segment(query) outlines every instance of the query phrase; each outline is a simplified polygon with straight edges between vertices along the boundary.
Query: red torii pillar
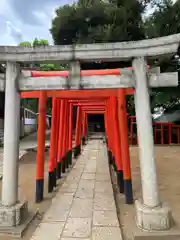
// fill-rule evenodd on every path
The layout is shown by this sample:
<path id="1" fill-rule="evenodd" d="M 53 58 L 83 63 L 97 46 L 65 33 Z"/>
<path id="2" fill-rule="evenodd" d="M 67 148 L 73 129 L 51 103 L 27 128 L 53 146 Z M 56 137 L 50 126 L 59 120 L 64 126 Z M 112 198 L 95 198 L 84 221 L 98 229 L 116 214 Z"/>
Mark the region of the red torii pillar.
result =
<path id="1" fill-rule="evenodd" d="M 40 202 L 43 200 L 44 186 L 44 160 L 45 146 L 46 128 L 46 103 L 47 99 L 46 92 L 42 91 L 41 93 L 40 91 L 39 106 L 38 127 L 38 134 L 37 138 L 38 146 L 36 160 L 36 202 Z"/>
<path id="2" fill-rule="evenodd" d="M 59 99 L 57 99 L 57 107 L 56 112 L 57 110 L 56 117 L 57 115 L 56 124 L 56 133 L 55 138 L 56 136 L 55 146 L 56 144 L 55 149 L 56 149 L 54 163 L 54 172 L 53 176 L 54 176 L 53 180 L 53 184 L 55 188 L 56 187 L 57 175 L 57 166 L 58 150 L 59 134 L 58 134 L 60 127 L 60 121 L 59 117 L 61 105 L 61 103 Z"/>
<path id="3" fill-rule="evenodd" d="M 130 157 L 129 151 L 128 132 L 127 113 L 126 108 L 126 104 L 125 93 L 124 89 L 120 89 L 119 91 L 118 104 L 118 113 L 119 119 L 118 117 L 119 123 L 119 130 L 121 149 L 121 155 L 123 167 L 124 184 L 125 202 L 128 204 L 132 204 L 133 202 L 133 196 L 132 181 L 131 176 Z"/>
<path id="4" fill-rule="evenodd" d="M 58 119 L 57 110 L 57 100 L 58 99 L 54 98 L 52 100 L 52 115 L 51 128 L 50 145 L 50 152 L 49 165 L 48 169 L 49 173 L 48 186 L 48 192 L 52 192 L 53 191 L 54 183 L 54 177 L 57 177 L 55 176 L 54 175 L 55 163 L 57 147 L 56 149 L 56 142 L 57 128 L 56 130 L 57 124 L 57 117 Z"/>
<path id="5" fill-rule="evenodd" d="M 63 140 L 63 133 L 64 117 L 64 106 L 65 108 L 64 104 L 65 104 L 64 100 L 59 100 L 61 101 L 61 105 L 60 112 L 58 118 L 59 116 L 59 128 L 58 137 L 59 135 L 58 140 L 57 159 L 57 178 L 59 179 L 61 178 L 62 164 L 62 160 L 63 156 L 62 156 Z"/>
<path id="6" fill-rule="evenodd" d="M 65 136 L 66 136 L 65 141 L 65 168 L 67 169 L 69 166 L 69 109 L 70 111 L 68 101 L 66 101 L 66 127 L 65 131 L 66 129 Z"/>
<path id="7" fill-rule="evenodd" d="M 82 122 L 82 113 L 81 108 L 79 105 L 77 108 L 76 123 L 75 138 L 74 156 L 76 158 L 80 155 L 81 151 L 81 140 L 82 124 L 81 126 Z"/>
<path id="8" fill-rule="evenodd" d="M 111 98 L 107 99 L 106 109 L 105 113 L 106 119 L 105 117 L 106 121 L 106 127 L 107 127 L 106 131 L 108 135 L 107 136 L 106 140 L 108 151 L 108 158 L 110 166 L 112 164 L 113 164 L 113 138 L 112 123 L 109 121 L 111 121 L 111 117 L 112 113 L 111 112 L 112 110 L 110 104 L 110 99 Z"/>
<path id="9" fill-rule="evenodd" d="M 67 136 L 68 132 L 67 131 L 67 127 L 68 123 L 67 122 L 68 114 L 67 110 L 68 112 L 68 104 L 67 100 L 63 100 L 65 101 L 64 107 L 63 118 L 64 122 L 63 120 L 63 133 L 62 138 L 63 136 L 62 149 L 62 173 L 65 173 L 66 171 L 66 166 L 67 168 L 66 162 L 67 146 Z"/>
<path id="10" fill-rule="evenodd" d="M 73 133 L 73 106 L 70 102 L 69 105 L 69 123 L 68 121 L 69 126 L 69 130 L 68 143 L 68 161 L 69 165 L 72 165 L 72 149 Z"/>
<path id="11" fill-rule="evenodd" d="M 112 116 L 112 120 L 111 125 L 112 123 L 113 139 L 112 137 L 113 143 L 113 147 L 114 145 L 113 152 L 113 165 L 117 175 L 117 181 L 120 191 L 120 193 L 124 193 L 124 181 L 123 172 L 122 159 L 122 155 L 120 139 L 119 130 L 119 125 L 117 112 L 118 108 L 117 103 L 117 98 L 115 97 L 111 97 L 109 103 L 110 101 L 110 103 L 109 107 L 113 110 L 111 110 Z"/>
<path id="12" fill-rule="evenodd" d="M 86 144 L 86 140 L 87 126 L 87 115 L 84 111 L 83 113 L 83 117 L 82 132 L 82 145 L 85 145 Z"/>

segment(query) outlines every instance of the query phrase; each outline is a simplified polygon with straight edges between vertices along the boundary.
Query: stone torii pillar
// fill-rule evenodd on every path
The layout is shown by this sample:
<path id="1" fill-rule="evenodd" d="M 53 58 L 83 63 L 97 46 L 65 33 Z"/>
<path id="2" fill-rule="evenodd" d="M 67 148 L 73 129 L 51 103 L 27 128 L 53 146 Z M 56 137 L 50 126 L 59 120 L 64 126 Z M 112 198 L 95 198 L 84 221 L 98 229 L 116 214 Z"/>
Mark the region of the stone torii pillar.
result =
<path id="1" fill-rule="evenodd" d="M 2 192 L 2 200 L 0 208 L 0 226 L 4 226 L 9 227 L 15 226 L 19 224 L 21 220 L 21 215 L 27 211 L 27 203 L 22 203 L 22 204 L 18 202 L 18 179 L 19 147 L 20 122 L 20 95 L 18 91 L 17 86 L 18 77 L 20 73 L 20 69 L 18 64 L 11 62 L 7 62 L 6 66 L 5 97 L 5 115 L 4 138 L 4 154 L 3 169 Z"/>
<path id="2" fill-rule="evenodd" d="M 136 213 L 137 223 L 140 228 L 147 230 L 163 230 L 171 228 L 171 213 L 169 208 L 160 202 L 158 189 L 154 147 L 153 135 L 152 122 L 148 85 L 146 69 L 146 60 L 142 57 L 133 59 L 133 64 L 135 80 L 135 105 L 136 113 L 137 129 L 139 148 L 140 166 L 141 172 L 142 194 L 142 201 L 136 201 Z"/>

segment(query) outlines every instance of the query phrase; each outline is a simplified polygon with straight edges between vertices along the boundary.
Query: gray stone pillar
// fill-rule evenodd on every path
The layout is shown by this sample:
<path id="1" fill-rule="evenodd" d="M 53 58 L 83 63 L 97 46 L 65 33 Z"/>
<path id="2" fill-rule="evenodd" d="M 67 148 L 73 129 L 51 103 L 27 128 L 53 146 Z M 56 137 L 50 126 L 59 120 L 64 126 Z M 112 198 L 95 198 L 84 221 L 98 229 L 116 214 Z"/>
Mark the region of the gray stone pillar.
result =
<path id="1" fill-rule="evenodd" d="M 137 129 L 139 149 L 140 164 L 141 172 L 142 194 L 142 201 L 136 201 L 137 218 L 137 222 L 140 227 L 149 230 L 161 230 L 170 228 L 171 223 L 170 210 L 169 208 L 162 205 L 159 198 L 157 179 L 156 167 L 154 149 L 152 122 L 149 94 L 147 78 L 147 72 L 146 61 L 142 58 L 137 58 L 133 60 L 133 65 L 135 80 L 135 101 L 136 115 Z"/>
<path id="2" fill-rule="evenodd" d="M 20 96 L 18 92 L 17 85 L 17 80 L 19 73 L 19 65 L 15 63 L 9 62 L 6 65 L 6 71 L 5 94 L 5 108 L 4 141 L 4 156 L 3 169 L 2 192 L 2 201 L 0 209 L 0 226 L 17 226 L 20 222 L 22 210 L 21 212 L 20 209 L 25 209 L 26 205 L 18 203 L 18 173 L 19 151 L 19 145 L 20 123 Z"/>
<path id="3" fill-rule="evenodd" d="M 81 79 L 80 70 L 81 72 L 80 66 L 80 62 L 78 61 L 73 61 L 71 62 L 70 63 L 70 72 L 68 82 L 69 86 L 70 84 L 71 89 L 77 89 L 81 88 Z"/>
<path id="4" fill-rule="evenodd" d="M 4 136 L 4 159 L 3 174 L 2 197 L 2 204 L 6 206 L 10 206 L 16 204 L 18 199 L 18 169 L 19 151 L 19 147 L 20 113 L 20 97 L 17 91 L 16 86 L 16 82 L 15 80 L 18 74 L 19 68 L 16 63 L 7 63 L 6 68 L 5 103 L 5 113 Z"/>

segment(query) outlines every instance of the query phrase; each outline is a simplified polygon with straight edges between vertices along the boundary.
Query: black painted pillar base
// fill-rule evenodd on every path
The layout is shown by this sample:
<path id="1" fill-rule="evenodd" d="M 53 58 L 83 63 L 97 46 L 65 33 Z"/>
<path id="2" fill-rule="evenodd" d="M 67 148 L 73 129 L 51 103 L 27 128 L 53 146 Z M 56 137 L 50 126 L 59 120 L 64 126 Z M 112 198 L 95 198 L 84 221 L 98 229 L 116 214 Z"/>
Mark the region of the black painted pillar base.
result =
<path id="1" fill-rule="evenodd" d="M 132 180 L 130 179 L 128 180 L 124 180 L 124 187 L 125 199 L 125 203 L 128 204 L 132 204 L 134 203 L 133 198 L 133 193 L 132 184 Z"/>
<path id="2" fill-rule="evenodd" d="M 49 172 L 48 181 L 48 193 L 51 193 L 53 190 L 54 185 L 53 184 L 53 176 L 54 178 L 53 174 L 55 174 L 53 172 Z"/>
<path id="3" fill-rule="evenodd" d="M 86 137 L 84 137 L 86 136 L 82 137 L 82 144 L 83 146 L 86 145 Z"/>
<path id="4" fill-rule="evenodd" d="M 81 153 L 81 145 L 82 144 L 78 145 L 78 155 L 82 154 Z"/>
<path id="5" fill-rule="evenodd" d="M 37 179 L 36 182 L 36 203 L 38 203 L 42 201 L 43 199 L 43 197 L 44 193 L 43 195 L 44 191 L 44 179 Z"/>
<path id="6" fill-rule="evenodd" d="M 61 162 L 62 166 L 62 173 L 63 173 L 67 172 L 64 170 L 66 170 L 65 161 L 65 157 L 62 158 L 62 164 Z"/>
<path id="7" fill-rule="evenodd" d="M 61 177 L 61 162 L 58 162 L 57 165 L 57 179 L 60 179 Z"/>
<path id="8" fill-rule="evenodd" d="M 81 145 L 79 145 L 75 147 L 74 150 L 74 157 L 76 158 L 80 155 L 81 151 Z"/>
<path id="9" fill-rule="evenodd" d="M 112 153 L 109 149 L 108 151 L 108 161 L 110 166 L 113 162 L 112 159 Z"/>
<path id="10" fill-rule="evenodd" d="M 123 170 L 117 170 L 117 185 L 118 183 L 120 193 L 124 193 L 124 183 Z"/>
<path id="11" fill-rule="evenodd" d="M 66 155 L 66 159 L 68 167 L 71 166 L 72 162 L 72 152 L 73 151 L 69 150 Z"/>
<path id="12" fill-rule="evenodd" d="M 53 174 L 53 186 L 56 187 L 57 185 L 57 176 L 56 178 L 57 173 L 57 169 L 55 167 Z"/>
<path id="13" fill-rule="evenodd" d="M 112 164 L 115 172 L 116 170 L 117 172 L 117 168 L 115 158 L 116 157 L 112 156 Z"/>
<path id="14" fill-rule="evenodd" d="M 65 164 L 66 170 L 69 166 L 69 162 L 68 161 L 69 157 L 68 152 L 66 152 L 65 159 Z"/>
<path id="15" fill-rule="evenodd" d="M 72 165 L 72 150 L 70 150 L 69 153 L 69 165 Z"/>

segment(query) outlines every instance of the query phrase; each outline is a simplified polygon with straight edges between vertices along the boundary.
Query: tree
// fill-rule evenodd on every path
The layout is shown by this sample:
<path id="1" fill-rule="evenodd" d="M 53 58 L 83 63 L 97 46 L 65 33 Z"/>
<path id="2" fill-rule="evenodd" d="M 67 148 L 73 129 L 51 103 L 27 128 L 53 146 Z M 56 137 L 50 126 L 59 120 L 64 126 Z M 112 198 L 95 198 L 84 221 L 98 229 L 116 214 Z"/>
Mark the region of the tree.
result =
<path id="1" fill-rule="evenodd" d="M 26 42 L 22 42 L 18 45 L 24 47 L 31 47 L 32 46 L 31 42 L 26 41 L 28 42 L 24 41 Z"/>
<path id="2" fill-rule="evenodd" d="M 78 43 L 82 44 L 91 43 L 112 42 L 134 40 L 138 40 L 144 38 L 142 23 L 142 15 L 141 15 L 144 10 L 144 6 L 140 2 L 136 0 L 131 0 L 127 1 L 123 0 L 120 1 L 116 0 L 107 1 L 95 0 L 89 1 L 83 0 L 79 0 L 78 2 L 72 5 L 66 5 L 57 9 L 55 18 L 53 19 L 52 24 L 51 33 L 55 44 L 61 45 L 66 44 L 74 44 Z"/>
<path id="3" fill-rule="evenodd" d="M 50 30 L 55 44 L 60 45 L 98 43 L 114 42 L 139 40 L 145 38 L 145 35 L 142 17 L 143 14 L 147 5 L 151 1 L 125 0 L 111 0 L 107 1 L 95 0 L 79 0 L 72 5 L 65 5 L 56 9 L 56 15 L 52 22 L 52 26 Z M 132 62 L 110 62 L 102 62 L 81 63 L 81 69 L 93 69 L 112 68 L 129 67 Z M 130 113 L 134 115 L 134 102 L 133 97 L 127 97 L 127 105 Z"/>
<path id="4" fill-rule="evenodd" d="M 161 0 L 156 3 L 156 10 L 151 16 L 147 18 L 144 25 L 145 27 L 146 36 L 149 38 L 165 36 L 172 34 L 180 33 L 180 0 L 176 1 L 175 5 L 171 0 Z M 168 111 L 173 108 L 180 108 L 180 93 L 179 88 L 171 88 L 173 89 L 167 88 L 169 89 L 158 89 L 152 93 L 152 103 L 153 107 L 159 106 L 163 108 Z M 165 72 L 168 71 L 179 71 L 179 62 L 178 58 L 160 58 L 154 65 L 161 66 L 161 71 Z"/>
<path id="5" fill-rule="evenodd" d="M 127 41 L 132 40 L 137 40 L 145 38 L 159 37 L 179 32 L 180 24 L 179 14 L 180 12 L 180 0 L 178 0 L 175 4 L 170 0 L 153 0 L 155 1 L 145 0 L 140 1 L 134 0 L 109 0 L 105 1 L 97 0 L 80 0 L 72 5 L 67 5 L 60 7 L 56 10 L 56 15 L 52 22 L 52 27 L 50 30 L 55 44 L 61 45 L 66 44 L 78 44 Z M 173 90 L 174 95 L 172 98 L 172 90 L 159 89 L 155 91 L 153 89 L 151 98 L 152 102 L 152 109 L 157 106 L 161 106 L 168 108 L 179 101 L 179 90 Z M 175 71 L 178 67 L 177 61 L 170 59 L 162 59 L 162 58 L 152 63 L 155 66 L 160 66 L 162 71 Z M 99 63 L 83 63 L 81 68 L 86 69 L 94 68 L 125 67 L 131 64 L 127 62 L 123 63 L 107 63 L 101 62 Z M 154 13 L 143 21 L 141 17 L 149 3 L 155 9 Z M 134 112 L 134 108 L 133 99 L 131 96 L 128 100 L 128 107 L 133 114 Z"/>

